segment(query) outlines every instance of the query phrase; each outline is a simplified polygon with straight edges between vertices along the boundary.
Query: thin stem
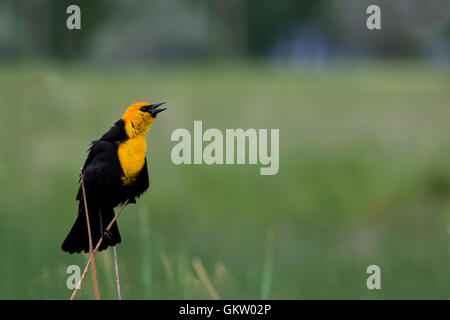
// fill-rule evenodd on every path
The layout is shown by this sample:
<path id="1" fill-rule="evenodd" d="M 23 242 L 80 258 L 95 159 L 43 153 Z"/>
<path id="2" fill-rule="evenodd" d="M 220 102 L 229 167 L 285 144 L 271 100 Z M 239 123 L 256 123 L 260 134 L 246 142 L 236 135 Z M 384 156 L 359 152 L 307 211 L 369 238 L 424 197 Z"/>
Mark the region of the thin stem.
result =
<path id="1" fill-rule="evenodd" d="M 86 195 L 84 183 L 84 178 L 83 173 L 81 168 L 80 172 L 81 178 L 81 183 L 83 195 L 87 225 L 88 236 L 89 240 L 89 249 L 90 259 L 92 262 L 92 277 L 94 289 L 96 300 L 100 300 L 100 295 L 98 287 L 97 275 L 96 271 L 94 255 L 93 251 L 92 238 L 91 234 L 89 217 L 88 210 Z"/>
<path id="2" fill-rule="evenodd" d="M 120 285 L 119 272 L 118 264 L 117 251 L 116 246 L 113 247 L 114 257 L 115 270 L 116 278 L 117 292 L 118 296 L 118 300 L 122 300 L 121 295 Z"/>
<path id="3" fill-rule="evenodd" d="M 203 284 L 208 292 L 211 296 L 213 300 L 219 300 L 220 298 L 217 292 L 212 284 L 204 267 L 200 259 L 196 258 L 194 258 L 192 262 L 193 267 L 198 276 L 200 280 Z"/>
<path id="4" fill-rule="evenodd" d="M 91 263 L 91 257 L 85 267 L 85 268 L 81 277 L 76 286 L 70 299 L 71 300 L 73 300 L 81 287 L 81 284 L 85 277 Z M 112 219 L 107 228 L 108 232 L 110 230 L 112 226 L 127 204 L 128 204 L 129 200 L 126 200 L 122 206 L 120 208 L 113 219 Z M 94 250 L 93 254 L 95 255 L 97 252 L 104 238 L 100 238 Z"/>

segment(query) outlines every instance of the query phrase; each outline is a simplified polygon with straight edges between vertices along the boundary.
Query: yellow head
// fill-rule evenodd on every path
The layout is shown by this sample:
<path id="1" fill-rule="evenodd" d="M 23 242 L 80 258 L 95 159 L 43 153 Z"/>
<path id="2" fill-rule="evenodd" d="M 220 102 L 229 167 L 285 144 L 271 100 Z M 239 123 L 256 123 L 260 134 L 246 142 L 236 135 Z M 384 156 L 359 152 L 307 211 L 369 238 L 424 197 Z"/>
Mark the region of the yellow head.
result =
<path id="1" fill-rule="evenodd" d="M 150 104 L 146 102 L 137 102 L 128 107 L 128 108 L 121 118 L 124 122 L 125 126 L 125 130 L 129 138 L 132 138 L 138 136 L 143 136 L 147 134 L 156 117 L 159 112 L 166 110 L 166 108 L 157 109 L 157 107 L 165 103 Z"/>

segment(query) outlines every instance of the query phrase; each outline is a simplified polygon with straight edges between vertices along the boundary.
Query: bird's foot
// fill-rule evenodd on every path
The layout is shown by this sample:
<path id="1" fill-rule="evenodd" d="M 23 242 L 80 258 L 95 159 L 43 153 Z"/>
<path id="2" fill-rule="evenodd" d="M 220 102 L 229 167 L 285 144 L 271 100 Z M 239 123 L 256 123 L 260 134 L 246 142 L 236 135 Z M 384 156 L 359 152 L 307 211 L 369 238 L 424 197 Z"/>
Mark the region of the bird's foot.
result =
<path id="1" fill-rule="evenodd" d="M 133 196 L 133 198 L 130 198 L 128 202 L 128 203 L 132 204 L 136 204 L 136 200 Z"/>
<path id="2" fill-rule="evenodd" d="M 104 240 L 109 241 L 112 239 L 112 232 L 106 229 L 103 229 L 101 233 L 101 236 Z"/>

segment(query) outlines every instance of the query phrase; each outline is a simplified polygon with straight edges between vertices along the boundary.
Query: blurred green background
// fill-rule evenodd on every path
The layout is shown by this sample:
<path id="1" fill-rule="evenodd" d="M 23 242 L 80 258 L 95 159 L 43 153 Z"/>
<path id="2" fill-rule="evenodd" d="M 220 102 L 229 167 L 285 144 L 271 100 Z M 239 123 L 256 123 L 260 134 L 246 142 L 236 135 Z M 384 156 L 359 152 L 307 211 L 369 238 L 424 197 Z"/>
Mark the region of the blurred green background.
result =
<path id="1" fill-rule="evenodd" d="M 421 1 L 288 1 L 161 1 L 143 2 L 95 1 L 3 1 L 0 5 L 0 239 L 1 243 L 0 290 L 1 299 L 68 299 L 72 293 L 66 286 L 68 265 L 85 266 L 88 256 L 64 254 L 59 247 L 75 219 L 78 175 L 91 140 L 97 139 L 119 118 L 129 104 L 138 101 L 167 101 L 168 110 L 157 119 L 148 137 L 150 188 L 135 204 L 128 206 L 118 220 L 124 243 L 117 246 L 123 299 L 214 299 L 197 270 L 202 265 L 219 299 L 448 299 L 450 286 L 449 261 L 450 207 L 450 129 L 449 6 L 447 1 L 429 1 L 425 9 Z M 193 129 L 193 120 L 203 120 L 203 128 L 280 128 L 280 170 L 276 176 L 259 176 L 259 165 L 173 165 L 170 159 L 172 130 L 179 128 Z M 116 299 L 112 250 L 97 254 L 96 262 L 102 299 Z M 382 9 L 382 30 L 368 31 L 365 26 L 365 7 L 378 3 Z M 82 12 L 82 30 L 69 31 L 65 28 L 66 6 L 78 2 Z M 366 289 L 366 267 L 375 264 L 381 267 L 381 290 Z M 77 299 L 94 299 L 89 272 Z"/>

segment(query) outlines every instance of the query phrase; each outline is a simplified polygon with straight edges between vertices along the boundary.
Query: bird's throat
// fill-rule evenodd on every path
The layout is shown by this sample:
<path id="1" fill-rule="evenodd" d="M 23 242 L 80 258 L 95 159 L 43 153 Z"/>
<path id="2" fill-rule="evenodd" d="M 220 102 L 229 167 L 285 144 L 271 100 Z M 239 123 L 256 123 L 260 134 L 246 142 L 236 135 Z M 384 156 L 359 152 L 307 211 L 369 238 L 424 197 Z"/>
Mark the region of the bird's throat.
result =
<path id="1" fill-rule="evenodd" d="M 123 173 L 122 180 L 124 185 L 130 185 L 135 181 L 137 176 L 142 169 L 145 163 L 146 145 L 146 141 L 144 136 L 136 136 L 121 143 L 118 147 L 118 156 L 119 160 Z"/>

